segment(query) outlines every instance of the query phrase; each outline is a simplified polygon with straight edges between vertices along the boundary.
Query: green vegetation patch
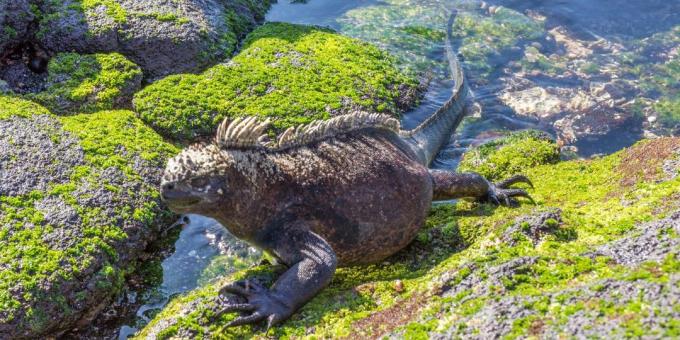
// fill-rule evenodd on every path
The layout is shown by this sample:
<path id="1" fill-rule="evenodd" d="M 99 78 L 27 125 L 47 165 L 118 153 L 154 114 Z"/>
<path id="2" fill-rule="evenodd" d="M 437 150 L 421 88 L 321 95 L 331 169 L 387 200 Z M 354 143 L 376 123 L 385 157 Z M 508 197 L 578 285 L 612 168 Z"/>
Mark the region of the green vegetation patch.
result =
<path id="1" fill-rule="evenodd" d="M 492 180 L 500 180 L 522 172 L 526 169 L 543 164 L 551 164 L 557 162 L 560 157 L 559 147 L 545 133 L 534 130 L 530 130 L 513 134 L 485 144 L 472 150 L 464 155 L 459 168 L 460 172 L 475 171 Z"/>
<path id="2" fill-rule="evenodd" d="M 227 64 L 216 66 L 199 75 L 187 74 L 170 76 L 151 85 L 135 95 L 133 103 L 142 120 L 162 133 L 175 139 L 190 139 L 200 135 L 209 135 L 223 118 L 253 115 L 272 118 L 276 130 L 318 119 L 325 119 L 357 108 L 397 115 L 402 111 L 401 97 L 404 93 L 415 90 L 417 82 L 397 70 L 391 57 L 373 46 L 337 34 L 325 29 L 280 23 L 269 23 L 255 30 L 246 39 L 243 50 Z"/>
<path id="3" fill-rule="evenodd" d="M 0 94 L 0 121 L 12 117 L 20 117 L 29 118 L 35 115 L 50 115 L 51 113 L 44 107 L 36 103 L 22 99 L 18 97 L 4 95 Z"/>
<path id="4" fill-rule="evenodd" d="M 61 53 L 54 57 L 48 65 L 47 89 L 39 93 L 27 95 L 29 98 L 43 104 L 54 112 L 60 114 L 84 112 L 92 112 L 112 109 L 116 107 L 128 106 L 132 96 L 141 86 L 142 72 L 139 67 L 118 53 L 86 55 L 82 55 L 74 53 Z"/>

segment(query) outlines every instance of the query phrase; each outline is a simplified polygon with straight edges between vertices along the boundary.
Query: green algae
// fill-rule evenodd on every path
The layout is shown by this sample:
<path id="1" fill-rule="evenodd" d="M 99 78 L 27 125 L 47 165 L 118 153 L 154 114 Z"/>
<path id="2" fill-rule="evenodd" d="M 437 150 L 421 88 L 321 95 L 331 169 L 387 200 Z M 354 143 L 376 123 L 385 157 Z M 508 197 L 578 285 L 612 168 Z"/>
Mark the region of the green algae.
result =
<path id="1" fill-rule="evenodd" d="M 0 322 L 12 324 L 38 335 L 55 322 L 45 315 L 45 310 L 68 319 L 74 316 L 77 310 L 82 311 L 84 300 L 107 299 L 121 291 L 124 279 L 129 270 L 127 259 L 119 255 L 126 242 L 139 242 L 129 239 L 129 232 L 141 228 L 140 236 L 146 238 L 167 215 L 158 205 L 158 189 L 141 178 L 145 175 L 134 167 L 141 160 L 150 166 L 162 167 L 166 159 L 178 151 L 167 143 L 128 111 L 108 111 L 89 114 L 61 117 L 52 129 L 69 133 L 77 138 L 85 154 L 84 164 L 69 170 L 70 181 L 63 183 L 51 183 L 45 191 L 36 190 L 24 195 L 0 197 L 0 262 L 4 264 L 0 269 Z M 54 116 L 46 109 L 38 104 L 14 97 L 0 96 L 0 120 L 16 117 L 31 118 L 40 115 Z M 39 208 L 40 202 L 49 199 L 59 199 L 77 214 L 80 223 L 65 230 L 66 226 L 49 222 Z M 113 208 L 79 203 L 88 201 L 87 188 L 99 188 L 113 197 L 113 201 L 122 202 Z M 135 193 L 124 190 L 110 183 L 107 175 L 113 168 L 122 171 L 130 183 L 136 183 Z M 60 240 L 57 244 L 49 240 L 48 235 L 65 232 L 73 238 Z M 60 289 L 71 286 L 74 282 L 83 282 L 69 295 L 63 295 Z M 113 209 L 113 216 L 107 209 Z"/>
<path id="2" fill-rule="evenodd" d="M 400 73 L 393 65 L 393 59 L 375 47 L 334 33 L 326 29 L 271 22 L 253 31 L 245 41 L 243 50 L 227 64 L 218 65 L 199 75 L 187 74 L 170 76 L 151 85 L 135 95 L 133 103 L 142 120 L 162 133 L 178 140 L 210 134 L 223 118 L 250 115 L 272 118 L 276 130 L 320 119 L 358 108 L 397 115 L 401 113 L 400 96 L 408 89 L 415 89 L 417 81 Z"/>
<path id="3" fill-rule="evenodd" d="M 519 173 L 526 169 L 542 164 L 549 164 L 557 162 L 560 156 L 559 149 L 555 143 L 542 132 L 532 130 L 513 134 L 486 144 L 465 154 L 459 166 L 459 172 L 474 171 L 479 173 L 491 180 L 500 180 Z"/>
<path id="4" fill-rule="evenodd" d="M 133 93 L 141 87 L 142 70 L 119 53 L 84 55 L 73 53 L 61 53 L 49 61 L 48 68 L 47 88 L 43 91 L 35 94 L 26 95 L 27 97 L 42 104 L 55 113 L 62 114 L 82 112 L 92 112 L 112 109 L 118 106 L 126 106 L 125 102 L 130 100 Z"/>
<path id="5" fill-rule="evenodd" d="M 0 95 L 0 120 L 4 120 L 14 116 L 18 117 L 29 118 L 35 115 L 48 115 L 50 114 L 49 110 L 38 104 L 30 101 L 25 100 L 15 96 Z"/>
<path id="6" fill-rule="evenodd" d="M 140 339 L 150 335 L 190 335 L 200 338 L 262 338 L 269 336 L 284 338 L 330 338 L 362 334 L 376 336 L 373 332 L 395 332 L 407 338 L 424 338 L 432 331 L 473 329 L 465 323 L 465 318 L 480 312 L 484 305 L 500 296 L 521 296 L 533 316 L 516 320 L 508 337 L 537 334 L 544 319 L 566 320 L 583 306 L 564 304 L 557 306 L 541 296 L 552 293 L 558 301 L 568 301 L 570 293 L 561 292 L 570 287 L 594 286 L 603 279 L 661 280 L 678 271 L 677 259 L 667 259 L 635 275 L 639 269 L 613 264 L 605 257 L 591 257 L 583 255 L 601 245 L 628 235 L 637 223 L 658 219 L 678 207 L 667 199 L 680 193 L 680 179 L 662 181 L 638 179 L 633 186 L 621 186 L 625 175 L 619 169 L 623 160 L 641 144 L 613 155 L 593 160 L 579 160 L 528 166 L 522 169 L 535 183 L 535 189 L 529 189 L 538 206 L 524 205 L 514 209 L 462 201 L 454 205 L 436 205 L 428 220 L 426 229 L 434 236 L 417 241 L 380 265 L 339 269 L 331 284 L 287 322 L 265 335 L 263 328 L 249 326 L 233 329 L 221 329 L 234 315 L 226 315 L 217 320 L 209 320 L 216 307 L 215 296 L 220 285 L 242 276 L 225 278 L 174 300 L 139 334 Z M 575 237 L 559 237 L 559 233 L 546 236 L 537 246 L 525 239 L 511 246 L 501 241 L 500 237 L 516 218 L 548 207 L 561 207 L 563 221 L 558 227 L 562 230 L 573 230 Z M 485 280 L 493 275 L 486 269 L 523 257 L 536 258 L 501 279 L 500 285 L 492 285 L 488 293 L 480 295 L 464 289 L 454 297 L 440 296 L 442 292 L 474 274 Z M 645 329 L 635 322 L 644 316 L 635 303 L 617 306 L 616 315 L 631 315 L 623 333 L 634 335 Z M 456 227 L 465 237 L 454 237 L 450 243 L 441 242 L 447 225 Z M 380 326 L 372 323 L 391 319 L 397 319 L 400 323 Z M 529 133 L 513 142 L 537 141 Z M 398 278 L 403 284 L 403 291 L 395 290 L 394 283 Z M 643 141 L 641 145 L 652 147 L 659 141 Z M 667 334 L 674 332 L 673 324 L 667 324 Z M 414 317 L 408 310 L 413 308 L 418 310 Z M 494 144 L 491 154 L 498 152 Z M 419 301 L 414 305 L 408 305 L 409 301 Z M 389 319 L 379 319 L 386 314 Z"/>

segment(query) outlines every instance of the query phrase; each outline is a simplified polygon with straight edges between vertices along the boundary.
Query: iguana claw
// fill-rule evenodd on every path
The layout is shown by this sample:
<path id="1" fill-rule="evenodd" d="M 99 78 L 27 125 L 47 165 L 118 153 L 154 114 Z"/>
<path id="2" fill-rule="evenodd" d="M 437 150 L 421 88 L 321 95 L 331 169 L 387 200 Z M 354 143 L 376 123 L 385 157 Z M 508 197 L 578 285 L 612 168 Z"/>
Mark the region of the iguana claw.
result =
<path id="1" fill-rule="evenodd" d="M 256 323 L 267 319 L 267 329 L 285 319 L 293 313 L 292 309 L 280 301 L 265 287 L 256 281 L 250 280 L 245 280 L 229 284 L 223 287 L 219 293 L 221 297 L 227 294 L 233 294 L 243 298 L 248 302 L 244 303 L 228 303 L 216 314 L 215 318 L 225 313 L 234 312 L 246 312 L 251 314 L 238 317 L 225 326 L 227 327 L 238 326 L 248 324 Z"/>
<path id="2" fill-rule="evenodd" d="M 500 182 L 490 185 L 489 192 L 487 198 L 488 201 L 497 205 L 515 206 L 517 203 L 516 197 L 524 197 L 530 200 L 534 204 L 536 203 L 526 190 L 509 187 L 517 183 L 523 183 L 527 184 L 533 189 L 533 183 L 524 175 L 516 175 Z"/>

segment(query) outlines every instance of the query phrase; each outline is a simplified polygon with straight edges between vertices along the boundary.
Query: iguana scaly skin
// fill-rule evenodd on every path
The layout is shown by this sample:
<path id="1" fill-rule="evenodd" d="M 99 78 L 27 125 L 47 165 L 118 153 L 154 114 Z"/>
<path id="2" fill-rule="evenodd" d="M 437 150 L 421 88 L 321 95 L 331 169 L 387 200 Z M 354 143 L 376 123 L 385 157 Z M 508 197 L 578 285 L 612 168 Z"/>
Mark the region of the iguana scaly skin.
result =
<path id="1" fill-rule="evenodd" d="M 413 131 L 400 131 L 398 120 L 379 114 L 358 112 L 287 130 L 275 141 L 268 141 L 264 134 L 269 122 L 258 122 L 254 117 L 221 123 L 213 143 L 189 147 L 169 162 L 161 187 L 162 197 L 175 212 L 200 214 L 216 219 L 235 236 L 273 255 L 288 268 L 269 289 L 253 281 L 237 282 L 224 287 L 221 292 L 241 295 L 246 303 L 227 305 L 223 312 L 239 311 L 250 313 L 237 319 L 229 325 L 239 325 L 267 320 L 269 326 L 284 321 L 329 283 L 337 266 L 376 263 L 395 253 L 410 243 L 424 224 L 433 199 L 451 199 L 465 197 L 509 203 L 512 196 L 529 196 L 523 189 L 507 189 L 511 184 L 530 181 L 519 175 L 495 186 L 475 173 L 460 174 L 448 171 L 428 170 L 427 165 L 461 119 L 465 89 L 459 64 L 452 62 L 454 76 L 459 77 L 452 99 L 422 125 Z"/>

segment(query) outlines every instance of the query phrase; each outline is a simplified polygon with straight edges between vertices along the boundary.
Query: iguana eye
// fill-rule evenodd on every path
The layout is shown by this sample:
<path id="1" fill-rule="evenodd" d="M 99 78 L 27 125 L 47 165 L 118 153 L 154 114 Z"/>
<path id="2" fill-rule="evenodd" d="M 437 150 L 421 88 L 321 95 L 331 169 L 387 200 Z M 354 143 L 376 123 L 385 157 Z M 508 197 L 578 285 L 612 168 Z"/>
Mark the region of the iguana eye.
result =
<path id="1" fill-rule="evenodd" d="M 207 179 L 203 177 L 198 177 L 200 178 L 196 178 L 192 179 L 191 184 L 192 187 L 197 188 L 203 188 L 208 185 L 208 181 Z"/>

